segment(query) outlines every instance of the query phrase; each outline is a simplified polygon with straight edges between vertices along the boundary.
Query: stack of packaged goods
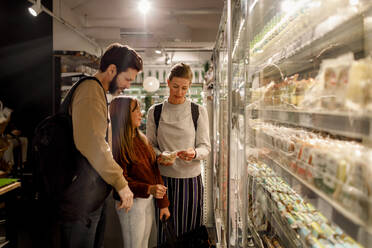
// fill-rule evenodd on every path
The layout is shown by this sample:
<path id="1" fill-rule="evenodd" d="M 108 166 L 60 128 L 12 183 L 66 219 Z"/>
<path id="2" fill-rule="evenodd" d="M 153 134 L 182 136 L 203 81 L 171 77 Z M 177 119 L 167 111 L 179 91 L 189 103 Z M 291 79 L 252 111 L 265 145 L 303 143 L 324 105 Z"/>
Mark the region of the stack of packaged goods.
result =
<path id="1" fill-rule="evenodd" d="M 267 203 L 269 206 L 262 206 L 261 200 L 260 210 L 264 211 L 269 208 L 272 213 L 278 212 L 281 221 L 280 225 L 284 228 L 289 228 L 283 232 L 290 231 L 294 232 L 295 237 L 299 237 L 308 247 L 317 248 L 333 247 L 348 248 L 358 248 L 362 247 L 346 234 L 337 226 L 329 222 L 329 220 L 318 211 L 315 208 L 312 204 L 308 203 L 285 182 L 279 177 L 275 176 L 275 173 L 264 163 L 251 160 L 249 164 L 248 174 L 256 179 L 256 187 L 262 186 L 264 194 L 267 198 Z"/>
<path id="2" fill-rule="evenodd" d="M 349 53 L 334 59 L 327 59 L 322 61 L 319 73 L 316 79 L 316 82 L 312 88 L 305 92 L 305 98 L 301 105 L 300 105 L 303 109 L 316 108 L 320 110 L 332 111 L 336 110 L 341 111 L 351 111 L 358 112 L 361 114 L 372 111 L 372 103 L 371 99 L 372 85 L 372 60 L 369 58 L 358 60 L 354 60 L 353 54 Z"/>
<path id="3" fill-rule="evenodd" d="M 372 226 L 372 183 L 370 179 L 372 175 L 372 150 L 356 142 L 337 140 L 314 133 L 299 129 L 283 127 L 267 123 L 256 122 L 253 128 L 256 134 L 256 144 L 262 148 L 268 149 L 268 156 L 287 168 L 325 193 L 330 197 L 340 203 L 347 209 L 354 209 L 354 213 L 363 221 L 368 220 L 368 224 Z"/>
<path id="4" fill-rule="evenodd" d="M 372 112 L 372 59 L 368 58 L 355 61 L 351 53 L 339 57 L 335 59 L 327 59 L 322 61 L 319 73 L 315 79 L 310 77 L 306 79 L 299 80 L 299 76 L 296 74 L 278 83 L 272 82 L 259 88 L 251 89 L 251 101 L 261 107 L 268 108 L 296 110 L 339 111 L 343 112 L 350 111 L 361 114 Z"/>
<path id="5" fill-rule="evenodd" d="M 264 234 L 263 239 L 268 248 L 281 248 L 283 247 L 280 243 L 279 239 L 276 237 L 275 236 L 271 237 L 269 235 L 265 235 Z"/>

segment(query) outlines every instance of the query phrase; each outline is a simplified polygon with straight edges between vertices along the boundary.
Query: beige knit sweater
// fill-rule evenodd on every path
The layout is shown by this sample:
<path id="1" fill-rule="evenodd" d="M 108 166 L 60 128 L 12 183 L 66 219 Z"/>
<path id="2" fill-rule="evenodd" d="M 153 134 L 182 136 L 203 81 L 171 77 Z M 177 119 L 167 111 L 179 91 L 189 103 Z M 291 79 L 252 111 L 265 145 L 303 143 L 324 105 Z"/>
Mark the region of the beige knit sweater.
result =
<path id="1" fill-rule="evenodd" d="M 112 136 L 111 123 L 108 127 L 108 144 L 105 139 L 107 124 L 109 119 L 109 115 L 107 110 L 104 92 L 99 84 L 93 80 L 86 80 L 75 90 L 71 106 L 71 112 L 72 116 L 74 141 L 77 148 L 85 158 L 86 157 L 92 166 L 105 181 L 119 191 L 129 184 L 123 176 L 123 171 L 113 158 L 112 151 Z"/>

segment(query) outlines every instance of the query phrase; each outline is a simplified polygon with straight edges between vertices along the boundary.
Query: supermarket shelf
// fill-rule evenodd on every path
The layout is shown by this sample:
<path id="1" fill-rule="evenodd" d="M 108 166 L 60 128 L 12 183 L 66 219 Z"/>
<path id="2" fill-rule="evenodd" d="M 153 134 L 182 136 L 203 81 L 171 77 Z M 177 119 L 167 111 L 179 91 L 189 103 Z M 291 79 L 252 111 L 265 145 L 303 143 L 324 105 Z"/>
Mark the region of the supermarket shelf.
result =
<path id="1" fill-rule="evenodd" d="M 220 217 L 219 218 L 219 214 L 217 211 L 215 215 L 216 231 L 216 241 L 217 243 L 221 242 L 222 238 L 221 236 L 222 234 L 221 235 L 222 221 Z"/>
<path id="2" fill-rule="evenodd" d="M 1 243 L 0 244 L 0 248 L 5 247 L 8 243 L 9 245 L 9 241 L 5 241 Z"/>
<path id="3" fill-rule="evenodd" d="M 284 243 L 284 247 L 291 248 L 304 248 L 306 247 L 298 238 L 291 235 L 294 231 L 293 231 L 288 228 L 282 228 L 285 226 L 278 219 L 278 218 L 275 213 L 276 212 L 271 212 L 268 217 L 269 221 L 273 227 L 283 243 Z M 272 205 L 274 204 L 269 204 Z"/>
<path id="4" fill-rule="evenodd" d="M 21 182 L 14 182 L 12 183 L 7 185 L 0 188 L 0 195 L 2 195 L 17 188 L 21 187 Z"/>
<path id="5" fill-rule="evenodd" d="M 268 121 L 272 121 L 284 124 L 289 124 L 309 128 L 320 131 L 324 131 L 334 135 L 341 135 L 346 137 L 362 139 L 372 136 L 370 129 L 370 125 L 372 125 L 372 118 L 355 114 L 349 115 L 347 113 L 327 112 L 294 111 L 288 110 L 260 109 L 253 109 L 251 115 L 260 119 Z"/>
<path id="6" fill-rule="evenodd" d="M 264 185 L 260 184 L 255 184 L 261 188 L 266 202 L 267 209 L 264 213 L 268 221 L 271 225 L 275 232 L 279 237 L 284 247 L 289 248 L 306 248 L 306 246 L 294 230 L 289 225 L 283 218 L 280 213 L 278 208 L 271 198 L 267 191 L 264 189 Z"/>
<path id="7" fill-rule="evenodd" d="M 96 55 L 90 54 L 84 51 L 80 51 L 62 50 L 55 50 L 52 55 L 56 56 L 61 57 L 62 63 L 62 64 L 77 65 L 75 66 L 82 65 L 87 65 L 92 68 L 98 69 L 99 67 L 99 59 Z"/>
<path id="8" fill-rule="evenodd" d="M 359 52 L 363 50 L 363 45 L 360 41 L 363 36 L 363 28 L 362 24 L 363 20 L 361 17 L 366 12 L 370 10 L 372 5 L 366 1 L 364 1 L 363 9 L 358 12 L 353 13 L 349 11 L 347 15 L 342 18 L 336 15 L 338 20 L 331 23 L 328 19 L 325 20 L 310 28 L 305 32 L 294 40 L 289 35 L 287 43 L 281 47 L 278 48 L 276 43 L 271 44 L 270 46 L 271 51 L 267 54 L 256 54 L 252 56 L 252 60 L 255 60 L 258 65 L 253 68 L 252 74 L 260 72 L 269 65 L 280 65 L 281 68 L 285 70 L 288 75 L 301 70 L 313 68 L 314 64 L 313 57 L 325 50 L 341 44 L 351 51 L 355 53 Z M 264 75 L 268 76 L 279 72 L 276 68 L 269 72 L 269 71 Z M 353 29 L 353 33 L 349 32 Z"/>
<path id="9" fill-rule="evenodd" d="M 253 224 L 249 218 L 247 220 L 248 227 L 250 231 L 254 241 L 257 246 L 257 247 L 261 248 L 265 248 L 264 247 L 263 243 L 259 235 L 253 225 Z"/>
<path id="10" fill-rule="evenodd" d="M 90 76 L 89 74 L 81 72 L 62 72 L 61 75 L 62 77 L 66 77 L 81 76 Z"/>
<path id="11" fill-rule="evenodd" d="M 71 89 L 72 87 L 72 85 L 62 85 L 61 87 L 61 91 L 67 91 Z"/>
<path id="12" fill-rule="evenodd" d="M 313 193 L 320 198 L 335 212 L 339 215 L 345 217 L 341 219 L 337 218 L 333 218 L 333 213 L 329 216 L 325 216 L 336 224 L 344 227 L 347 226 L 349 230 L 358 230 L 365 233 L 362 234 L 348 233 L 346 229 L 344 231 L 353 238 L 364 245 L 362 240 L 358 240 L 358 236 L 368 237 L 368 239 L 372 239 L 372 228 L 368 227 L 364 221 L 357 216 L 352 212 L 344 207 L 340 204 L 331 198 L 323 192 L 293 172 L 285 166 L 281 165 L 279 162 L 267 155 L 263 155 L 262 161 L 268 165 L 275 171 L 280 174 L 293 179 L 299 183 L 304 186 Z M 340 221 L 342 223 L 337 223 Z"/>

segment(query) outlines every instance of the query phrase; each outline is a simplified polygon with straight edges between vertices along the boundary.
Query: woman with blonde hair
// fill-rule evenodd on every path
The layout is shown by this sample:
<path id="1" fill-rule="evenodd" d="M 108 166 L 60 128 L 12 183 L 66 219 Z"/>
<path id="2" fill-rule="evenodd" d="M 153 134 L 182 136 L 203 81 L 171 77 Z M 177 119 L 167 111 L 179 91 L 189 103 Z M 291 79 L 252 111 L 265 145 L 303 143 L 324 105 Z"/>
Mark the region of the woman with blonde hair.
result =
<path id="1" fill-rule="evenodd" d="M 163 184 L 163 183 L 156 160 L 156 156 L 145 135 L 139 129 L 142 116 L 139 102 L 136 99 L 128 97 L 118 97 L 113 99 L 110 105 L 110 114 L 112 126 L 112 137 L 113 155 L 118 164 L 123 168 L 123 172 L 134 195 L 133 206 L 129 212 L 117 209 L 122 231 L 125 248 L 147 248 L 152 226 L 155 222 L 155 209 L 153 197 L 155 198 L 157 207 L 160 209 L 160 218 L 169 218 L 170 214 L 168 209 L 169 203 L 166 193 L 167 188 Z M 120 200 L 115 193 L 114 198 L 118 201 Z"/>
<path id="2" fill-rule="evenodd" d="M 209 135 L 209 124 L 207 111 L 205 107 L 194 103 L 185 97 L 191 85 L 192 79 L 192 72 L 190 66 L 184 63 L 180 63 L 173 66 L 167 80 L 170 94 L 168 98 L 162 103 L 151 107 L 148 112 L 146 135 L 150 143 L 153 147 L 156 153 L 160 171 L 165 185 L 168 189 L 167 194 L 170 204 L 169 209 L 172 217 L 172 221 L 177 237 L 202 225 L 203 197 L 203 187 L 201 175 L 201 160 L 206 159 L 211 149 Z M 158 220 L 158 244 L 165 243 L 165 236 L 160 222 Z"/>

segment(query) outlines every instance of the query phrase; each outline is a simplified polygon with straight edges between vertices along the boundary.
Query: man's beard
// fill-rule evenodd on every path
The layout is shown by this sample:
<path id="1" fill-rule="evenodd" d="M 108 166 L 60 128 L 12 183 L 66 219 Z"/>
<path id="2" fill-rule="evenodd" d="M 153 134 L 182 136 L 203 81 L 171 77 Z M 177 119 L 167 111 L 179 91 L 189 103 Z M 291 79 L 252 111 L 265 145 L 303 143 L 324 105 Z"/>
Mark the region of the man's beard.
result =
<path id="1" fill-rule="evenodd" d="M 117 95 L 121 93 L 121 91 L 119 91 L 119 89 L 117 79 L 117 75 L 115 75 L 115 76 L 112 80 L 109 85 L 109 93 L 113 95 Z"/>

